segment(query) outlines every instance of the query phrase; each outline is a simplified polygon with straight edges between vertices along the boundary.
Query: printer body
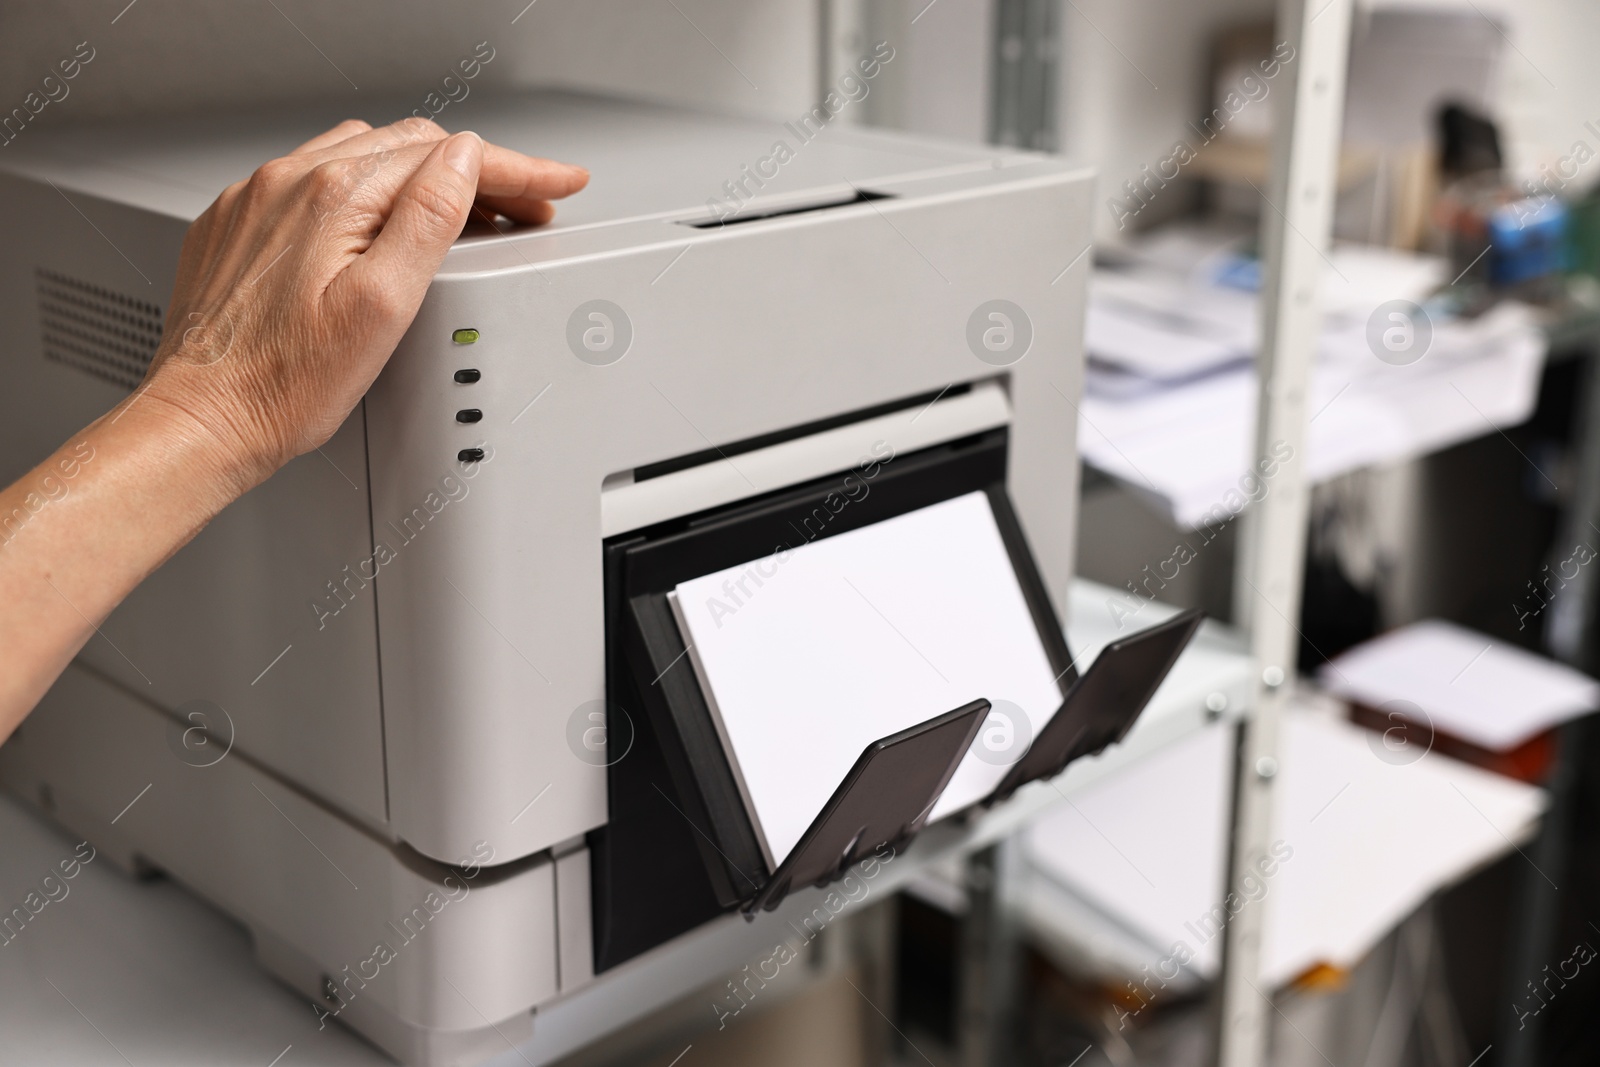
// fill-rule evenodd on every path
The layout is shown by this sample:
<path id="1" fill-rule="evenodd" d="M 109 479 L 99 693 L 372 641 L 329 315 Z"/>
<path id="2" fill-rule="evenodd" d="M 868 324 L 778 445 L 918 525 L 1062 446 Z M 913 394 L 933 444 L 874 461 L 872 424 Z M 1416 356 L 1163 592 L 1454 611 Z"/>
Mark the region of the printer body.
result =
<path id="1" fill-rule="evenodd" d="M 0 756 L 3 785 L 132 869 L 166 871 L 247 925 L 262 963 L 318 1005 L 407 1063 L 470 1062 L 536 1032 L 556 1007 L 626 989 L 629 975 L 706 927 L 744 922 L 694 870 L 704 849 L 696 807 L 661 761 L 662 726 L 617 682 L 630 655 L 614 550 L 866 469 L 892 455 L 921 500 L 986 486 L 1009 501 L 1046 608 L 1064 609 L 1074 554 L 1077 404 L 1092 181 L 1088 172 L 1046 157 L 838 126 L 815 129 L 556 93 L 473 100 L 456 121 L 505 146 L 587 165 L 593 182 L 542 228 L 470 228 L 446 257 L 409 331 L 367 396 L 333 438 L 233 504 L 114 611 Z M 223 186 L 342 116 L 282 113 L 28 133 L 0 158 L 0 303 L 10 357 L 0 403 L 0 478 L 16 478 L 137 387 L 159 338 L 184 230 Z M 674 808 L 678 829 L 623 833 L 613 809 L 652 788 Z M 230 358 L 248 358 L 228 323 L 206 323 Z M 702 960 L 710 979 L 744 960 Z"/>

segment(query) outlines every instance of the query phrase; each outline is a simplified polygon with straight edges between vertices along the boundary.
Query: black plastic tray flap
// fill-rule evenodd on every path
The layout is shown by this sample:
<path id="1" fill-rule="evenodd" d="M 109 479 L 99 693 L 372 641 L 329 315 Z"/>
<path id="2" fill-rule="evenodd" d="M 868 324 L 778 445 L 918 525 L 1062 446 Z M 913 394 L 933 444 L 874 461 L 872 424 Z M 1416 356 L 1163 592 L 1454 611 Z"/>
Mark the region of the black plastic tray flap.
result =
<path id="1" fill-rule="evenodd" d="M 1061 707 L 1040 732 L 1024 755 L 1016 762 L 989 799 L 990 805 L 1008 798 L 1017 788 L 1034 780 L 1054 776 L 1080 756 L 1097 752 L 1123 738 L 1158 688 L 1203 620 L 1203 612 L 1191 609 L 1153 627 L 1108 644 L 1069 691 Z"/>
<path id="2" fill-rule="evenodd" d="M 884 844 L 905 842 L 920 829 L 966 753 L 991 707 L 987 700 L 979 700 L 869 744 L 804 835 L 779 866 L 769 883 L 744 908 L 747 919 L 760 909 L 772 910 L 787 894 L 791 887 L 827 883 L 842 874 L 845 869 Z"/>
<path id="3" fill-rule="evenodd" d="M 721 906 L 730 907 L 747 899 L 765 880 L 767 869 L 736 782 L 665 595 L 645 593 L 629 601 L 630 657 L 645 710 L 655 723 L 681 816 L 695 829 L 694 838 Z"/>

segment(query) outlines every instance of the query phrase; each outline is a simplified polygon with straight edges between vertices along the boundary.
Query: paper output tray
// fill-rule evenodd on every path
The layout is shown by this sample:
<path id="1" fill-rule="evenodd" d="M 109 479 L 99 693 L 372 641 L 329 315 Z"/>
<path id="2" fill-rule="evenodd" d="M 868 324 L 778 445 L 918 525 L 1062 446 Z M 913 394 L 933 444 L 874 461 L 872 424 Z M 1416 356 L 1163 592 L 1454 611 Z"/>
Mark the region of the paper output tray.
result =
<path id="1" fill-rule="evenodd" d="M 1007 434 L 1001 429 L 892 458 L 868 476 L 849 471 L 605 541 L 608 734 L 616 752 L 607 758 L 608 824 L 590 834 L 596 970 L 603 971 L 734 908 L 752 911 L 771 904 L 790 889 L 837 875 L 851 835 L 848 780 L 813 826 L 815 840 L 792 851 L 793 863 L 769 868 L 667 598 L 678 583 L 765 556 L 779 545 L 798 546 L 826 498 L 857 488 L 849 505 L 829 514 L 823 536 L 834 536 L 975 491 L 985 492 L 1065 704 L 989 800 L 991 804 L 1027 781 L 1058 772 L 1068 761 L 1121 738 L 1199 623 L 1193 612 L 1114 644 L 1100 654 L 1093 685 L 1081 684 L 1044 585 L 1005 492 Z M 857 784 L 876 778 L 876 757 L 851 771 Z M 922 768 L 937 778 L 948 769 L 939 756 Z M 914 728 L 928 731 L 971 705 Z"/>
<path id="2" fill-rule="evenodd" d="M 1060 708 L 986 801 L 988 806 L 1005 800 L 1026 783 L 1058 774 L 1079 757 L 1099 752 L 1123 738 L 1171 669 L 1205 617 L 1199 610 L 1188 610 L 1164 622 L 1107 645 L 1084 674 L 1074 682 Z"/>
<path id="3" fill-rule="evenodd" d="M 1030 613 L 1063 693 L 1076 677 L 1060 625 L 1004 489 L 1007 435 L 1002 428 L 873 464 L 870 476 L 854 470 L 607 540 L 605 544 L 608 734 L 620 750 L 631 739 L 632 749 L 608 767 L 608 825 L 591 834 L 597 967 L 602 970 L 726 910 L 746 904 L 768 885 L 772 877 L 666 596 L 678 583 L 773 553 L 775 546 L 808 542 L 814 516 L 828 515 L 822 536 L 831 537 L 978 490 L 986 493 Z M 841 492 L 852 497 L 847 506 L 836 508 Z M 824 501 L 832 494 L 836 510 L 825 510 Z"/>

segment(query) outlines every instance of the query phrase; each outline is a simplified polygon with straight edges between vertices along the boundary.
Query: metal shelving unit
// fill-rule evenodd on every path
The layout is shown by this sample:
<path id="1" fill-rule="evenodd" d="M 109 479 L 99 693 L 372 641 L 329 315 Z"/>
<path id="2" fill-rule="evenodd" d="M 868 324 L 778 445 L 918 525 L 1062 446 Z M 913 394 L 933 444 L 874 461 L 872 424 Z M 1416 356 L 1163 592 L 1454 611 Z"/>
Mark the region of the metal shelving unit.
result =
<path id="1" fill-rule="evenodd" d="M 1269 209 L 1262 212 L 1263 284 L 1261 348 L 1258 358 L 1259 395 L 1254 456 L 1267 456 L 1281 442 L 1294 448 L 1293 458 L 1281 468 L 1275 490 L 1245 514 L 1236 567 L 1235 617 L 1249 632 L 1252 651 L 1260 671 L 1258 692 L 1243 726 L 1236 769 L 1229 885 L 1239 884 L 1265 855 L 1272 833 L 1279 717 L 1287 701 L 1295 668 L 1310 486 L 1304 467 L 1308 380 L 1321 318 L 1317 295 L 1330 241 L 1349 38 L 1352 0 L 1278 0 L 1276 33 L 1296 49 L 1296 67 L 1275 111 L 1269 188 L 1261 194 Z M 1269 991 L 1259 989 L 1259 960 L 1265 908 L 1259 901 L 1246 906 L 1227 924 L 1217 1062 L 1223 1067 L 1258 1067 L 1266 1062 L 1273 1012 Z"/>

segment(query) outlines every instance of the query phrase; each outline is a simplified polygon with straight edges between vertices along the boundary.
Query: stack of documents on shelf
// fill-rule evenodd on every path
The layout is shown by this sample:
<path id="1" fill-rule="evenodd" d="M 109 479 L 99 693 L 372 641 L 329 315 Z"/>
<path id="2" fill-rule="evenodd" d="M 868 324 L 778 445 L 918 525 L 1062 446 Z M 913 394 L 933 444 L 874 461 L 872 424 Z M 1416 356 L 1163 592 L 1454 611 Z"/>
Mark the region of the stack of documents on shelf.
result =
<path id="1" fill-rule="evenodd" d="M 1230 887 L 1225 885 L 1232 729 L 1210 726 L 1074 796 L 1034 822 L 1023 835 L 1028 874 L 1022 890 L 1023 914 L 1031 932 L 1048 953 L 1117 981 L 1159 975 L 1177 992 L 1215 978 L 1220 969 L 1222 919 L 1244 897 L 1263 901 L 1266 910 L 1261 979 L 1264 990 L 1281 987 L 1319 964 L 1349 970 L 1433 893 L 1510 851 L 1534 832 L 1545 802 L 1543 791 L 1433 753 L 1402 766 L 1379 757 L 1381 736 L 1325 714 L 1295 710 L 1282 719 L 1279 781 L 1270 859 L 1262 873 Z"/>
<path id="2" fill-rule="evenodd" d="M 1391 631 L 1343 653 L 1322 668 L 1318 678 L 1325 688 L 1344 698 L 1383 711 L 1393 710 L 1411 720 L 1420 714 L 1433 729 L 1493 752 L 1509 751 L 1545 730 L 1600 708 L 1600 683 L 1572 668 L 1441 620 L 1426 620 Z"/>
<path id="3" fill-rule="evenodd" d="M 1240 508 L 1239 484 L 1257 468 L 1254 439 L 1257 392 L 1253 361 L 1259 342 L 1259 295 L 1241 287 L 1255 280 L 1254 262 L 1237 255 L 1229 242 L 1181 230 L 1135 245 L 1119 270 L 1097 269 L 1091 281 L 1085 340 L 1090 362 L 1078 431 L 1081 454 L 1093 466 L 1156 498 L 1180 525 L 1197 526 Z M 1377 248 L 1339 247 L 1329 256 L 1320 295 L 1324 318 L 1309 390 L 1306 471 L 1317 482 L 1361 467 L 1414 457 L 1521 422 L 1533 411 L 1545 350 L 1544 338 L 1528 307 L 1507 303 L 1471 322 L 1430 313 L 1431 343 L 1420 360 L 1401 366 L 1378 359 L 1368 342 L 1369 321 L 1377 312 L 1383 329 L 1399 325 L 1378 310 L 1396 299 L 1424 305 L 1430 292 L 1449 280 L 1443 260 Z"/>
<path id="4" fill-rule="evenodd" d="M 1156 390 L 1170 383 L 1188 380 L 1220 369 L 1247 365 L 1258 345 L 1259 324 L 1254 295 L 1236 290 L 1197 285 L 1162 271 L 1133 269 L 1122 271 L 1097 270 L 1091 278 L 1085 344 L 1093 360 L 1089 387 L 1095 392 L 1134 394 Z"/>

